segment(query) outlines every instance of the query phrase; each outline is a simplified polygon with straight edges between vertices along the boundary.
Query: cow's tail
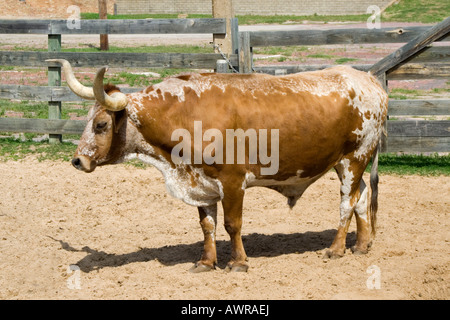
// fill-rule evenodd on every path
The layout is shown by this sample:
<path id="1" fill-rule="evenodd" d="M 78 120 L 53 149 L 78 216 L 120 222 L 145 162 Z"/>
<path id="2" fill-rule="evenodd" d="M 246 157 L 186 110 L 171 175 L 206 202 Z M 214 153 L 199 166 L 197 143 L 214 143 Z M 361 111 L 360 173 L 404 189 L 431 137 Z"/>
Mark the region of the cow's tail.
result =
<path id="1" fill-rule="evenodd" d="M 377 222 L 376 216 L 378 209 L 378 184 L 379 180 L 378 173 L 378 157 L 380 142 L 375 149 L 373 154 L 372 165 L 370 175 L 371 199 L 369 209 L 370 218 L 371 224 L 371 228 L 372 238 L 374 238 L 376 234 L 376 220 Z"/>

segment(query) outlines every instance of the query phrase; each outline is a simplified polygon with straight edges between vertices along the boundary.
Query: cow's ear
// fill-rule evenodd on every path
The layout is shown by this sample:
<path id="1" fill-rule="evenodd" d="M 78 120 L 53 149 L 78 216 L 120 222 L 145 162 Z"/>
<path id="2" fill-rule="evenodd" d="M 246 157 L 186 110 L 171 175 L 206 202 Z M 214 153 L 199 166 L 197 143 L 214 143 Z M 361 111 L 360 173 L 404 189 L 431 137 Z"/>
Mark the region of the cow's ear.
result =
<path id="1" fill-rule="evenodd" d="M 113 112 L 113 120 L 114 124 L 113 125 L 115 134 L 116 133 L 118 133 L 120 129 L 125 122 L 126 118 L 127 118 L 126 109 L 115 112 Z"/>

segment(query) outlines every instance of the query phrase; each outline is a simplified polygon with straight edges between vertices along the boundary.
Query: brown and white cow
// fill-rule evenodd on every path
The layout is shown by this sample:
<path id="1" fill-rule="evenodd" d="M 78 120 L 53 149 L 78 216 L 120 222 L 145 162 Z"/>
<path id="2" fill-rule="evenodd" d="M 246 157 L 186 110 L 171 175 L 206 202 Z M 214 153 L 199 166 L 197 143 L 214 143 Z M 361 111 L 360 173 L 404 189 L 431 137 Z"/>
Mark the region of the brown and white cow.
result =
<path id="1" fill-rule="evenodd" d="M 196 74 L 173 77 L 136 93 L 124 94 L 115 86 L 102 84 L 106 67 L 101 68 L 97 73 L 93 89 L 83 86 L 76 79 L 67 60 L 58 59 L 64 67 L 66 79 L 73 92 L 86 99 L 97 100 L 88 115 L 88 122 L 72 162 L 74 168 L 90 173 L 98 166 L 117 163 L 130 158 L 137 158 L 153 165 L 163 174 L 168 192 L 188 204 L 198 207 L 200 222 L 204 235 L 204 252 L 192 270 L 198 272 L 215 268 L 217 261 L 215 239 L 217 219 L 217 202 L 222 201 L 225 228 L 231 238 L 232 252 L 228 268 L 233 271 L 247 271 L 248 261 L 241 238 L 243 200 L 246 187 L 261 186 L 271 188 L 287 197 L 288 204 L 292 207 L 308 187 L 331 169 L 335 168 L 341 183 L 340 220 L 336 237 L 325 255 L 328 259 L 344 255 L 346 234 L 354 212 L 357 220 L 357 242 L 352 249 L 354 253 L 366 253 L 375 233 L 375 220 L 377 208 L 377 148 L 387 111 L 388 96 L 375 77 L 342 65 L 324 70 L 276 77 L 262 74 Z M 229 129 L 278 130 L 278 170 L 274 174 L 264 175 L 261 170 L 268 163 L 222 163 L 188 162 L 174 163 L 171 152 L 180 141 L 173 141 L 172 132 L 183 127 L 194 137 L 194 124 L 201 120 L 203 133 L 211 128 L 224 134 Z M 372 155 L 374 159 L 370 180 L 372 195 L 369 201 L 368 190 L 362 178 Z M 200 148 L 205 148 L 208 141 L 203 141 Z M 251 155 L 246 152 L 247 161 Z"/>

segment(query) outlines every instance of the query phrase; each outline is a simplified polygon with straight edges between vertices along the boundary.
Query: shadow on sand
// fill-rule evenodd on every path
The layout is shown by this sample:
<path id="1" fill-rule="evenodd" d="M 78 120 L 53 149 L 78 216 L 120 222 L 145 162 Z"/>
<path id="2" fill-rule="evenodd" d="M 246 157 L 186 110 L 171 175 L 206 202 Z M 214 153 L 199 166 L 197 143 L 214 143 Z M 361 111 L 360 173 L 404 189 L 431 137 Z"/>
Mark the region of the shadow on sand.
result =
<path id="1" fill-rule="evenodd" d="M 157 248 L 142 248 L 138 251 L 124 254 L 107 253 L 103 251 L 99 251 L 86 246 L 80 250 L 72 247 L 66 242 L 49 237 L 52 239 L 59 242 L 64 250 L 76 252 L 85 252 L 88 254 L 83 258 L 75 263 L 82 271 L 87 273 L 94 270 L 98 270 L 107 267 L 117 267 L 136 262 L 144 262 L 156 259 L 163 264 L 170 266 L 182 263 L 192 262 L 193 263 L 199 259 L 202 251 L 203 241 L 196 242 L 196 243 L 165 246 Z M 323 231 L 287 234 L 280 234 L 280 233 L 269 235 L 254 233 L 242 237 L 245 249 L 248 257 L 274 257 L 287 254 L 308 252 L 322 250 L 328 248 L 331 244 L 336 233 L 335 228 Z M 219 264 L 219 268 L 223 269 L 230 258 L 231 249 L 229 241 L 217 241 L 217 251 Z M 356 240 L 356 234 L 353 232 L 348 234 L 347 239 L 347 246 L 353 245 Z"/>

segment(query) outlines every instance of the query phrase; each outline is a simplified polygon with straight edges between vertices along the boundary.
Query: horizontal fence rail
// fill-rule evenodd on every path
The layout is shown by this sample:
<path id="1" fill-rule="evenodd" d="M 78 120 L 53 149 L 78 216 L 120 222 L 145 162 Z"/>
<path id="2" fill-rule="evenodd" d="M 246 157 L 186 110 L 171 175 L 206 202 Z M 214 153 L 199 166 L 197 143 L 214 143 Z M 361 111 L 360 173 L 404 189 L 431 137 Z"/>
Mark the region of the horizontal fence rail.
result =
<path id="1" fill-rule="evenodd" d="M 79 20 L 79 26 L 73 26 L 70 20 L 0 20 L 0 34 L 172 34 L 200 34 L 205 33 L 210 34 L 214 33 L 221 34 L 226 34 L 226 23 L 225 19 L 211 18 L 202 18 L 200 19 L 145 19 L 123 20 L 118 19 L 104 20 Z"/>
<path id="2" fill-rule="evenodd" d="M 0 85 L 0 99 L 30 100 L 35 101 L 51 101 L 72 102 L 83 101 L 83 99 L 72 92 L 68 87 L 62 86 L 55 87 L 45 86 L 36 86 L 14 85 Z M 125 93 L 130 93 L 139 91 L 144 88 L 125 87 L 120 90 Z"/>
<path id="3" fill-rule="evenodd" d="M 440 78 L 444 79 L 448 79 L 450 75 L 450 61 L 447 63 L 407 63 L 387 74 L 387 80 L 407 80 L 430 79 Z M 301 72 L 321 70 L 334 66 L 335 65 L 278 65 L 276 66 L 269 66 L 253 67 L 254 71 L 261 73 L 276 75 L 288 74 Z M 368 71 L 373 65 L 352 65 L 355 69 L 363 71 Z"/>
<path id="4" fill-rule="evenodd" d="M 406 27 L 404 28 L 392 28 L 370 29 L 365 28 L 353 29 L 308 30 L 276 31 L 249 31 L 250 37 L 250 47 L 279 46 L 308 45 L 324 45 L 347 44 L 365 44 L 388 43 L 400 43 L 409 42 L 432 27 Z M 450 35 L 440 40 L 441 41 L 450 41 Z"/>
<path id="5" fill-rule="evenodd" d="M 180 68 L 203 69 L 214 69 L 218 60 L 223 58 L 220 54 L 210 53 L 197 53 L 193 54 L 189 53 L 128 53 L 94 52 L 81 53 L 73 52 L 37 52 L 33 51 L 29 52 L 20 51 L 16 52 L 4 51 L 0 51 L 0 65 L 9 66 L 19 66 L 42 67 L 42 66 L 59 67 L 59 63 L 49 63 L 44 60 L 49 59 L 65 59 L 69 61 L 73 67 L 96 67 L 104 65 L 108 65 L 112 67 L 147 68 Z M 237 63 L 237 55 L 233 55 L 229 58 L 232 63 Z"/>
<path id="6" fill-rule="evenodd" d="M 87 121 L 79 120 L 48 119 L 36 119 L 14 118 L 0 118 L 0 132 L 13 132 L 36 133 L 61 134 L 81 134 L 86 126 Z"/>
<path id="7" fill-rule="evenodd" d="M 47 67 L 53 78 L 61 68 L 60 64 L 44 62 L 47 59 L 60 58 L 69 60 L 73 67 L 99 67 L 105 65 L 112 67 L 147 68 L 164 68 L 219 69 L 217 61 L 223 58 L 222 54 L 156 53 L 128 53 L 94 52 L 89 53 L 61 52 L 61 35 L 82 34 L 155 34 L 186 33 L 225 34 L 227 30 L 227 19 L 144 19 L 140 20 L 80 20 L 80 25 L 75 28 L 65 20 L 0 20 L 0 33 L 17 34 L 47 34 L 49 41 L 49 51 L 0 51 L 0 65 L 10 66 Z M 229 55 L 229 62 L 242 73 L 258 72 L 279 75 L 324 69 L 332 65 L 285 65 L 253 67 L 253 47 L 270 46 L 287 46 L 398 43 L 408 43 L 425 33 L 429 33 L 433 27 L 417 27 L 370 29 L 303 30 L 238 32 L 237 19 L 233 19 L 233 54 Z M 411 120 L 411 117 L 422 116 L 442 117 L 450 116 L 450 100 L 444 99 L 436 100 L 390 100 L 388 112 L 391 119 L 408 116 L 407 120 L 388 120 L 386 126 L 388 135 L 384 152 L 450 152 L 450 120 Z M 385 80 L 408 80 L 434 78 L 450 79 L 450 49 L 445 46 L 429 46 L 407 58 L 386 73 Z M 71 92 L 67 86 L 60 86 L 60 76 L 49 82 L 49 86 L 33 86 L 0 84 L 0 99 L 43 101 L 49 101 L 49 119 L 51 106 L 65 102 L 78 102 L 83 100 Z M 51 135 L 81 134 L 86 124 L 83 120 L 0 118 L 0 132 L 18 132 L 47 133 Z M 130 93 L 142 90 L 142 88 L 123 87 L 121 92 Z M 373 65 L 353 65 L 357 70 L 369 71 Z M 450 41 L 450 36 L 447 32 L 439 41 Z"/>
<path id="8" fill-rule="evenodd" d="M 441 153 L 439 152 L 445 153 L 449 152 L 449 147 L 450 141 L 449 137 L 409 137 L 401 136 L 397 137 L 393 136 L 387 136 L 387 142 L 388 146 L 386 152 L 391 153 Z"/>
<path id="9" fill-rule="evenodd" d="M 443 120 L 439 121 L 413 120 L 406 120 L 404 121 L 388 121 L 388 127 L 389 137 L 445 137 L 449 135 L 450 131 L 450 121 Z"/>
<path id="10" fill-rule="evenodd" d="M 51 87 L 49 86 L 30 86 L 10 84 L 0 84 L 0 99 L 28 100 L 39 101 L 53 101 L 74 102 L 85 101 L 73 93 L 68 87 L 64 86 Z M 446 99 L 414 99 L 400 100 L 390 99 L 388 113 L 390 116 L 409 115 L 425 115 L 429 116 L 436 115 L 450 115 L 450 100 Z M 127 94 L 140 91 L 146 89 L 143 87 L 120 87 L 121 91 Z"/>
<path id="11" fill-rule="evenodd" d="M 445 115 L 450 116 L 450 100 L 444 99 L 420 100 L 393 100 L 389 100 L 388 115 L 391 116 L 409 116 L 416 115 L 414 116 L 429 115 L 427 116 L 436 115 Z"/>

